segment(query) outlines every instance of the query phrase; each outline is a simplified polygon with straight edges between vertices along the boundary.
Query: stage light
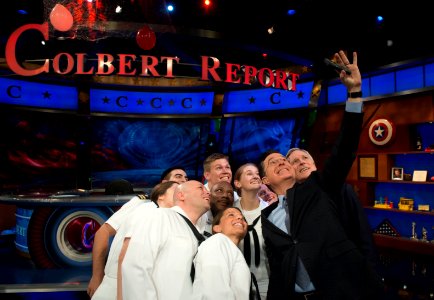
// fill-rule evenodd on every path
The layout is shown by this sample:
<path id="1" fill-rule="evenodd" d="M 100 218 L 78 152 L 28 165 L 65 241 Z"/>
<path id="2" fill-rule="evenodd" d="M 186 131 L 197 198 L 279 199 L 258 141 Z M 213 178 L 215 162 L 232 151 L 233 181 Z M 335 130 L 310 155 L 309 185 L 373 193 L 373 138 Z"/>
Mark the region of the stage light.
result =
<path id="1" fill-rule="evenodd" d="M 287 14 L 291 16 L 296 14 L 296 10 L 292 9 L 289 9 L 287 12 Z"/>
<path id="2" fill-rule="evenodd" d="M 385 21 L 383 17 L 384 16 L 378 15 L 376 18 L 376 24 L 377 28 L 382 29 L 384 25 L 384 21 Z"/>
<path id="3" fill-rule="evenodd" d="M 272 27 L 268 28 L 267 32 L 270 34 L 272 34 L 276 31 L 275 30 L 273 25 Z"/>
<path id="4" fill-rule="evenodd" d="M 19 9 L 17 12 L 22 15 L 26 15 L 29 13 L 27 11 L 23 9 Z"/>
<path id="5" fill-rule="evenodd" d="M 206 6 L 210 6 L 211 5 L 211 1 L 209 0 L 204 0 L 204 5 Z"/>
<path id="6" fill-rule="evenodd" d="M 121 13 L 122 11 L 122 7 L 118 5 L 115 10 L 116 13 Z"/>
<path id="7" fill-rule="evenodd" d="M 175 7 L 171 4 L 167 5 L 167 11 L 172 12 L 173 12 L 174 8 Z"/>

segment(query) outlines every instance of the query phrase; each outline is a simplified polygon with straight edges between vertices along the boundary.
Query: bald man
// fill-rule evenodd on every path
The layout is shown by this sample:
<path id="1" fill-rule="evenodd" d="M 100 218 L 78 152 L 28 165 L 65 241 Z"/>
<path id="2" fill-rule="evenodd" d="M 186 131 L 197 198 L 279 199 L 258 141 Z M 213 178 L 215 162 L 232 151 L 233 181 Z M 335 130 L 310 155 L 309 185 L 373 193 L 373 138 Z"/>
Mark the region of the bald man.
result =
<path id="1" fill-rule="evenodd" d="M 201 182 L 192 180 L 181 184 L 177 187 L 174 194 L 175 206 L 171 208 L 162 208 L 148 212 L 142 215 L 141 222 L 136 223 L 130 235 L 130 240 L 121 266 L 123 299 L 189 299 L 192 295 L 192 281 L 190 272 L 193 260 L 200 242 L 198 238 L 199 233 L 194 226 L 199 218 L 210 208 L 210 194 Z"/>

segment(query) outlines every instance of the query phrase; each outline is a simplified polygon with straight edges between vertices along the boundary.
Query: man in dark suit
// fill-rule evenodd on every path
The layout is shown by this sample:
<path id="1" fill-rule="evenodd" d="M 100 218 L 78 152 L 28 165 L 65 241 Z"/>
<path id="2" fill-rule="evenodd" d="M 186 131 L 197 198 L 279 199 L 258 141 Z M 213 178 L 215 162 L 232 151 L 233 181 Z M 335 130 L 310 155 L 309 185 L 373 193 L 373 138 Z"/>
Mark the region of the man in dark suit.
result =
<path id="1" fill-rule="evenodd" d="M 329 194 L 328 196 L 333 199 L 332 201 L 337 203 L 336 207 L 343 226 L 348 236 L 374 266 L 377 264 L 377 257 L 371 229 L 367 217 L 359 199 L 353 187 L 349 183 L 344 183 L 339 191 L 332 191 L 338 194 Z M 295 172 L 295 178 L 297 183 L 302 183 L 309 177 L 312 172 L 317 171 L 317 167 L 313 158 L 307 150 L 296 148 L 291 148 L 287 153 L 286 158 L 293 167 Z"/>
<path id="2" fill-rule="evenodd" d="M 334 54 L 337 64 L 348 67 L 350 74 L 342 70 L 339 75 L 342 82 L 347 88 L 349 98 L 346 106 L 340 134 L 322 173 L 314 171 L 301 183 L 296 183 L 295 169 L 282 154 L 272 151 L 264 153 L 260 163 L 263 182 L 271 187 L 279 196 L 279 201 L 272 204 L 262 211 L 262 226 L 270 267 L 270 281 L 267 300 L 282 299 L 375 299 L 382 290 L 371 264 L 366 263 L 366 258 L 352 241 L 348 237 L 342 224 L 338 208 L 339 203 L 334 200 L 338 197 L 329 197 L 340 193 L 357 151 L 363 118 L 361 92 L 361 76 L 357 64 L 357 54 L 353 53 L 353 63 L 350 63 L 344 51 Z M 308 171 L 302 168 L 298 172 Z"/>

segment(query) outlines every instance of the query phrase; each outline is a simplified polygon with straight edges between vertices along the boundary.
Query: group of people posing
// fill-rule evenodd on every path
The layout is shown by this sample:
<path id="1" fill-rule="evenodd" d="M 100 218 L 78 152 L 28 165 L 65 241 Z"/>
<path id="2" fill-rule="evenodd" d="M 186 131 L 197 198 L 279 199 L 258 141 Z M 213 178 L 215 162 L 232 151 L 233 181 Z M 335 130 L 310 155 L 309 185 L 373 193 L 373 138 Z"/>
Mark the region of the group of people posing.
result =
<path id="1" fill-rule="evenodd" d="M 136 195 L 111 216 L 97 232 L 94 239 L 92 276 L 88 288 L 88 294 L 94 300 L 125 299 L 161 299 L 165 300 L 186 299 L 246 300 L 253 299 L 382 299 L 383 285 L 375 269 L 375 255 L 371 232 L 357 197 L 345 181 L 357 151 L 363 118 L 361 92 L 362 79 L 357 64 L 357 54 L 353 53 L 352 64 L 342 50 L 335 54 L 335 63 L 347 67 L 351 72 L 340 71 L 339 76 L 349 92 L 339 136 L 323 170 L 317 170 L 314 160 L 306 150 L 295 148 L 289 150 L 286 155 L 270 150 L 262 154 L 258 163 L 246 163 L 239 167 L 233 176 L 228 156 L 218 153 L 210 154 L 203 163 L 205 185 L 195 180 L 189 180 L 183 167 L 173 167 L 162 175 L 161 182 L 154 187 L 148 200 Z"/>

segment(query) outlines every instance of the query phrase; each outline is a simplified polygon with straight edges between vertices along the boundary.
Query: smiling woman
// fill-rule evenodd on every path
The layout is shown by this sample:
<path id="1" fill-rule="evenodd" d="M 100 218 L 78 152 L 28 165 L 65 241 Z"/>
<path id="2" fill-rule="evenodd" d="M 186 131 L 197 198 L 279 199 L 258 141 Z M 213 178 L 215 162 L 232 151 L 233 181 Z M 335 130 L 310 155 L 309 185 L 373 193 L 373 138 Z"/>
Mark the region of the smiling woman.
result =
<path id="1" fill-rule="evenodd" d="M 243 256 L 237 245 L 247 232 L 247 224 L 239 208 L 229 207 L 217 214 L 213 221 L 213 229 L 214 235 L 210 237 L 200 245 L 194 261 L 195 269 L 195 276 L 193 286 L 193 299 L 208 299 L 212 300 L 231 299 L 249 299 L 251 276 L 249 269 Z"/>
<path id="2" fill-rule="evenodd" d="M 268 262 L 262 235 L 262 226 L 260 217 L 262 209 L 269 204 L 258 197 L 258 192 L 261 186 L 262 182 L 259 175 L 259 171 L 256 165 L 252 163 L 246 163 L 238 168 L 234 177 L 234 184 L 241 198 L 234 202 L 234 207 L 239 208 L 242 212 L 248 223 L 248 231 L 245 237 L 239 246 L 242 251 L 248 265 L 257 282 L 258 286 L 255 294 L 262 298 L 266 297 L 268 285 Z M 274 162 L 278 165 L 278 159 Z M 282 159 L 286 161 L 284 157 Z"/>

